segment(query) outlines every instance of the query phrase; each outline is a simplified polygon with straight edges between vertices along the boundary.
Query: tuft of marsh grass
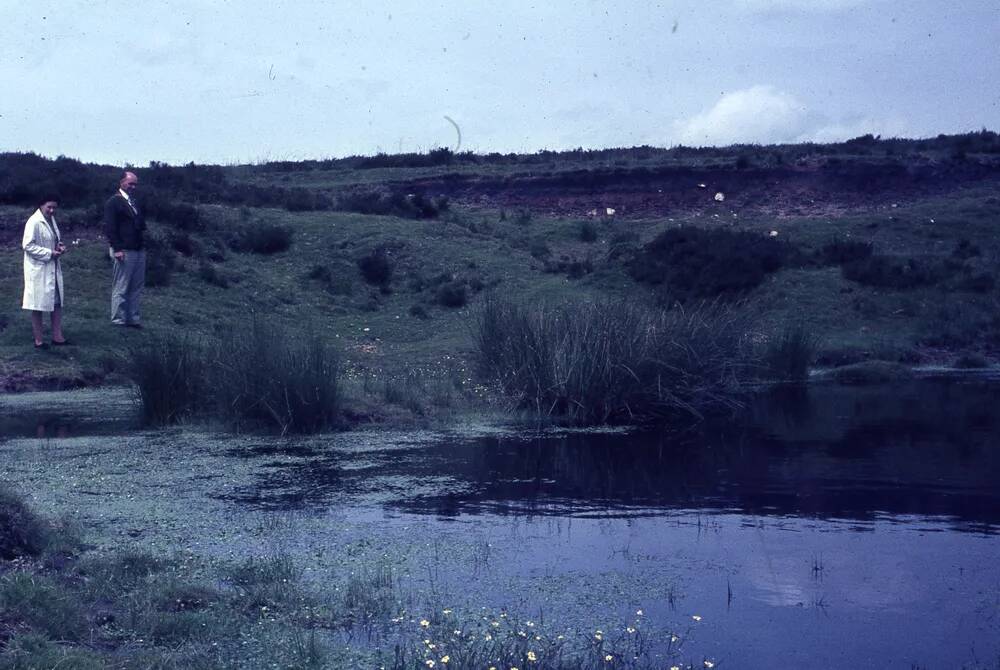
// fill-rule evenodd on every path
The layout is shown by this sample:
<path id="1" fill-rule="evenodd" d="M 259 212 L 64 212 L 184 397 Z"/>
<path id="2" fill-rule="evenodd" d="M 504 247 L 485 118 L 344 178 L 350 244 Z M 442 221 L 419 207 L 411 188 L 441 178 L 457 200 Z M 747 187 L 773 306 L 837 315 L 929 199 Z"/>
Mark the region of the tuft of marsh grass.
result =
<path id="1" fill-rule="evenodd" d="M 802 323 L 785 325 L 778 335 L 767 342 L 761 361 L 763 372 L 767 378 L 778 381 L 803 381 L 807 378 L 809 366 L 815 357 L 819 346 L 819 338 Z"/>
<path id="2" fill-rule="evenodd" d="M 711 410 L 738 406 L 741 383 L 749 378 L 754 362 L 750 316 L 742 307 L 711 303 L 666 311 L 651 309 L 633 302 L 567 303 L 554 306 L 527 306 L 496 294 L 487 298 L 479 311 L 474 335 L 480 372 L 518 400 L 521 407 L 577 425 L 650 422 L 683 415 L 698 417 Z"/>
<path id="3" fill-rule="evenodd" d="M 20 498 L 0 484 L 0 560 L 10 560 L 23 556 L 37 556 L 49 545 L 51 533 L 48 524 L 34 514 Z"/>
<path id="4" fill-rule="evenodd" d="M 183 337 L 148 339 L 129 350 L 129 372 L 137 387 L 142 418 L 145 424 L 160 425 L 175 423 L 191 416 L 203 416 L 220 420 L 237 428 L 270 428 L 282 434 L 319 432 L 333 427 L 337 421 L 340 407 L 338 355 L 316 335 L 298 336 L 277 325 L 254 317 L 248 329 L 230 332 L 217 344 L 212 346 Z"/>
<path id="5" fill-rule="evenodd" d="M 128 352 L 128 373 L 136 386 L 142 422 L 147 425 L 164 425 L 178 422 L 201 409 L 208 391 L 205 370 L 205 348 L 200 342 L 185 336 L 175 338 L 151 337 L 130 348 Z"/>

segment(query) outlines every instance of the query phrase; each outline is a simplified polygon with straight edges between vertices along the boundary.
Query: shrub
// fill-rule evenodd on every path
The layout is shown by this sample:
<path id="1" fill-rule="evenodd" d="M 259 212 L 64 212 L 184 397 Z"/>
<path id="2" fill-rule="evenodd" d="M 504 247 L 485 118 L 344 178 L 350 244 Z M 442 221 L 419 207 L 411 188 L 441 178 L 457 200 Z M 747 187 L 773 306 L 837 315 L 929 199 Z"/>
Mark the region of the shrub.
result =
<path id="1" fill-rule="evenodd" d="M 684 301 L 695 299 L 736 296 L 759 285 L 767 274 L 776 272 L 792 258 L 794 249 L 786 243 L 755 233 L 730 231 L 718 229 L 708 230 L 690 226 L 667 229 L 643 248 L 629 263 L 630 274 L 637 281 L 663 287 L 673 300 Z"/>
<path id="2" fill-rule="evenodd" d="M 29 509 L 22 499 L 0 485 L 0 560 L 10 560 L 23 556 L 34 556 L 40 554 L 48 544 L 49 536 L 49 527 Z"/>
<path id="3" fill-rule="evenodd" d="M 652 310 L 630 302 L 584 303 L 529 307 L 494 295 L 487 297 L 477 315 L 476 354 L 480 374 L 494 381 L 522 407 L 575 424 L 640 423 L 684 416 L 698 417 L 717 408 L 737 406 L 741 381 L 748 378 L 753 365 L 749 315 L 742 307 L 725 306 L 718 303 L 704 304 L 690 309 Z"/>
<path id="4" fill-rule="evenodd" d="M 165 286 L 169 284 L 171 276 L 176 266 L 176 252 L 157 235 L 148 235 L 144 241 L 146 252 L 145 285 L 150 287 Z"/>
<path id="5" fill-rule="evenodd" d="M 460 280 L 454 280 L 440 285 L 437 291 L 436 296 L 437 302 L 445 307 L 456 308 L 462 307 L 466 305 L 468 301 L 468 291 L 465 282 Z"/>
<path id="6" fill-rule="evenodd" d="M 598 238 L 598 230 L 596 225 L 592 222 L 588 221 L 584 221 L 579 225 L 578 234 L 580 241 L 588 243 L 596 242 Z"/>
<path id="7" fill-rule="evenodd" d="M 841 265 L 851 262 L 862 261 L 871 257 L 873 253 L 873 245 L 869 242 L 863 242 L 858 240 L 834 239 L 823 246 L 818 253 L 818 261 L 824 265 Z"/>
<path id="8" fill-rule="evenodd" d="M 802 324 L 788 325 L 774 338 L 767 343 L 761 361 L 764 373 L 767 378 L 782 381 L 804 381 L 808 375 L 808 369 L 818 349 L 819 342 L 816 336 Z"/>
<path id="9" fill-rule="evenodd" d="M 225 289 L 229 287 L 229 281 L 227 277 L 219 272 L 215 266 L 207 262 L 202 262 L 199 266 L 197 276 L 203 281 L 214 286 Z"/>
<path id="10" fill-rule="evenodd" d="M 448 201 L 446 197 L 429 198 L 420 193 L 384 192 L 365 190 L 340 195 L 335 209 L 363 214 L 386 215 L 412 219 L 427 219 L 436 218 L 442 213 L 448 210 Z"/>
<path id="11" fill-rule="evenodd" d="M 293 232 L 289 226 L 259 223 L 245 226 L 237 231 L 230 240 L 229 247 L 238 252 L 249 252 L 268 255 L 284 251 L 291 247 Z"/>
<path id="12" fill-rule="evenodd" d="M 414 317 L 424 320 L 431 318 L 425 307 L 419 304 L 413 304 L 409 310 L 409 314 Z"/>
<path id="13" fill-rule="evenodd" d="M 883 255 L 873 255 L 869 257 L 842 264 L 842 275 L 846 279 L 866 285 L 884 288 L 906 289 L 935 284 L 946 276 L 946 268 L 932 260 Z"/>
<path id="14" fill-rule="evenodd" d="M 379 286 L 387 286 L 391 281 L 394 270 L 394 263 L 391 258 L 389 249 L 383 245 L 375 248 L 367 255 L 361 258 L 357 262 L 360 271 L 366 282 Z"/>
<path id="15" fill-rule="evenodd" d="M 541 260 L 543 260 L 551 256 L 552 252 L 545 240 L 537 239 L 531 241 L 529 245 L 529 252 L 532 257 Z"/>

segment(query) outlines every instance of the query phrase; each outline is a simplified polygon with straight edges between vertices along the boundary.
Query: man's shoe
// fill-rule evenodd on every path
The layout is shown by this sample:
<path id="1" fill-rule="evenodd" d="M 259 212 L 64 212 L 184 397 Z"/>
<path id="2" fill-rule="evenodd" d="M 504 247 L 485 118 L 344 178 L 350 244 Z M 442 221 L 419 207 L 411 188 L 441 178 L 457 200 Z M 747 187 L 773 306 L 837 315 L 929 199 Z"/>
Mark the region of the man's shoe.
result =
<path id="1" fill-rule="evenodd" d="M 137 329 L 143 329 L 143 326 L 139 323 L 128 323 L 127 322 L 126 327 Z"/>
<path id="2" fill-rule="evenodd" d="M 67 339 L 65 339 L 61 341 L 52 340 L 51 344 L 55 346 L 68 346 L 73 345 L 71 341 Z"/>

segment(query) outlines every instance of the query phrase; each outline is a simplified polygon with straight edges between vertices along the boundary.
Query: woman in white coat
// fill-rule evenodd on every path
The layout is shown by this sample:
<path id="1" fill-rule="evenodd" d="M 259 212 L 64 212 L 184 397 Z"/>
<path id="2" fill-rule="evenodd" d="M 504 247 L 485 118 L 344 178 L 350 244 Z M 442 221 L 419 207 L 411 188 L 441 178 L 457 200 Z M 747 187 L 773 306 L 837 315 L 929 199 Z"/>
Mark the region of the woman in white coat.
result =
<path id="1" fill-rule="evenodd" d="M 43 312 L 51 313 L 52 344 L 57 345 L 69 344 L 62 333 L 61 315 L 63 302 L 63 280 L 60 259 L 67 249 L 61 239 L 54 215 L 58 205 L 58 198 L 46 195 L 43 202 L 26 223 L 22 241 L 24 253 L 24 291 L 22 308 L 30 311 L 35 348 L 45 348 L 49 347 L 43 340 Z"/>

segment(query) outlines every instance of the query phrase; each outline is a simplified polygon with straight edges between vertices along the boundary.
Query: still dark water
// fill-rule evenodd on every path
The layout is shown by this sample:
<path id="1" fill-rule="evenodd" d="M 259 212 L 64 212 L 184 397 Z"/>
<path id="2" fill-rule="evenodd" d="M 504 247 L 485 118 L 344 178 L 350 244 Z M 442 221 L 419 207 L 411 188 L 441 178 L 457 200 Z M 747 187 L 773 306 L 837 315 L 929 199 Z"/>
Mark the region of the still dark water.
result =
<path id="1" fill-rule="evenodd" d="M 861 388 L 819 385 L 804 389 L 782 389 L 756 400 L 745 413 L 683 431 L 634 434 L 552 433 L 448 440 L 303 459 L 302 467 L 278 468 L 241 495 L 243 504 L 282 508 L 313 507 L 355 501 L 379 524 L 434 536 L 485 534 L 498 546 L 517 546 L 475 573 L 454 572 L 453 581 L 485 604 L 509 605 L 512 589 L 519 588 L 522 608 L 543 613 L 566 607 L 608 608 L 625 620 L 640 606 L 648 620 L 693 627 L 688 659 L 713 658 L 719 668 L 996 668 L 1000 660 L 1000 386 L 996 382 L 927 379 L 891 387 Z M 640 584 L 640 597 L 633 592 L 600 594 L 603 580 Z"/>
<path id="2" fill-rule="evenodd" d="M 294 510 L 349 519 L 359 538 L 381 538 L 389 547 L 400 538 L 425 538 L 435 557 L 413 573 L 443 593 L 462 594 L 468 606 L 507 607 L 542 620 L 633 620 L 638 609 L 651 627 L 686 633 L 682 661 L 712 660 L 718 668 L 999 668 L 1000 659 L 1000 382 L 945 377 L 872 388 L 814 385 L 804 389 L 782 389 L 756 399 L 745 412 L 684 430 L 640 433 L 508 432 L 471 439 L 467 432 L 441 437 L 331 435 L 298 443 L 261 439 L 255 448 L 240 447 L 232 456 L 257 460 L 259 473 L 253 484 L 225 494 L 234 510 Z M 129 419 L 88 426 L 71 414 L 40 421 L 36 415 L 12 409 L 1 414 L 5 434 L 44 437 L 133 429 Z"/>

